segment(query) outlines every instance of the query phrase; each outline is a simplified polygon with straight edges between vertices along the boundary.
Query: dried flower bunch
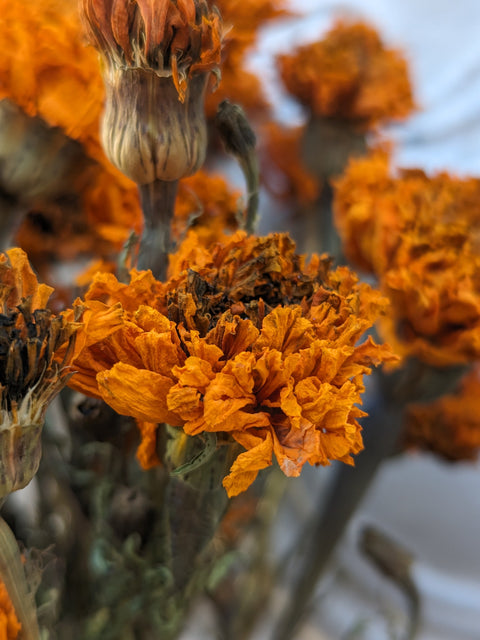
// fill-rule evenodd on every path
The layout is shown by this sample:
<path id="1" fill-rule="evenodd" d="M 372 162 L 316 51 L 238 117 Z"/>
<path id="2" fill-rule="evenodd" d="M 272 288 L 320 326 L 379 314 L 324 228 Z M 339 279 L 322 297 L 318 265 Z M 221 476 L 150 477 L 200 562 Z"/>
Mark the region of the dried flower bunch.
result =
<path id="1" fill-rule="evenodd" d="M 329 233 L 316 237 L 331 200 L 330 177 L 341 172 L 348 154 L 366 151 L 367 133 L 388 119 L 404 118 L 414 106 L 404 57 L 384 45 L 376 32 L 365 24 L 338 22 L 324 39 L 277 59 L 286 88 L 308 109 L 306 126 L 288 129 L 276 124 L 261 78 L 245 67 L 262 25 L 290 14 L 281 0 L 80 0 L 46 0 L 20 5 L 2 0 L 0 31 L 0 208 L 5 204 L 14 229 L 0 221 L 0 241 L 9 246 L 13 232 L 35 259 L 35 267 L 64 284 L 52 311 L 52 288 L 39 283 L 22 248 L 0 253 L 0 500 L 35 477 L 38 534 L 26 542 L 51 541 L 61 561 L 47 573 L 38 601 L 43 603 L 39 629 L 34 603 L 37 576 L 24 569 L 15 538 L 0 518 L 0 637 L 7 639 L 65 637 L 77 632 L 86 640 L 177 638 L 192 599 L 208 588 L 214 602 L 217 581 L 227 580 L 221 617 L 224 637 L 247 637 L 251 610 L 268 598 L 268 575 L 242 594 L 236 578 L 244 559 L 226 557 L 242 543 L 242 527 L 251 527 L 257 548 L 251 580 L 267 567 L 268 520 L 276 509 L 284 477 L 298 477 L 305 465 L 321 466 L 338 460 L 352 467 L 362 447 L 364 378 L 379 364 L 400 362 L 388 344 L 378 344 L 369 332 L 377 321 L 402 354 L 416 356 L 435 366 L 467 363 L 480 355 L 480 269 L 477 227 L 480 180 L 457 180 L 444 174 L 430 178 L 418 170 L 392 173 L 385 149 L 352 163 L 336 185 L 336 217 L 348 257 L 379 279 L 379 291 L 362 282 L 347 266 L 333 267 L 334 258 L 320 253 L 322 241 L 332 256 L 337 248 Z M 362 490 L 400 431 L 407 403 L 440 395 L 417 393 L 414 358 L 401 369 L 407 382 L 389 387 L 380 373 L 372 387 L 369 432 L 375 461 L 365 473 L 367 451 L 359 460 L 353 491 L 341 500 L 300 534 L 306 563 L 320 567 L 332 544 L 317 544 L 320 533 L 340 537 Z M 479 372 L 465 379 L 457 397 L 411 408 L 408 444 L 437 451 L 449 459 L 471 459 L 479 444 L 474 398 Z M 257 139 L 260 147 L 264 184 L 293 211 L 300 238 L 314 255 L 301 256 L 288 233 L 254 234 L 261 203 Z M 219 139 L 244 172 L 245 195 L 210 170 L 226 160 L 217 143 Z M 235 496 L 244 493 L 241 523 L 223 541 L 219 526 Z M 290 610 L 295 618 L 314 585 L 305 571 L 306 583 L 293 587 Z M 274 637 L 285 640 L 295 636 L 289 620 Z M 75 264 L 76 287 L 70 283 L 65 261 Z M 48 414 L 46 409 L 66 384 L 70 387 Z M 46 420 L 43 462 L 39 467 L 42 429 Z"/>
<path id="2" fill-rule="evenodd" d="M 103 323 L 104 335 L 90 336 L 88 321 L 78 335 L 85 345 L 74 362 L 79 373 L 71 381 L 72 387 L 101 397 L 120 414 L 130 415 L 142 421 L 182 427 L 187 435 L 218 434 L 220 444 L 236 440 L 246 451 L 239 455 L 224 483 L 230 496 L 242 492 L 251 484 L 259 470 L 271 465 L 273 453 L 286 475 L 298 475 L 305 462 L 324 465 L 335 458 L 352 464 L 351 455 L 362 449 L 358 418 L 365 414 L 357 407 L 363 387 L 362 378 L 373 365 L 392 358 L 389 349 L 375 345 L 371 339 L 358 346 L 357 341 L 384 309 L 385 301 L 366 285 L 359 285 L 348 268 L 331 271 L 327 259 L 314 258 L 307 268 L 294 251 L 294 245 L 286 236 L 275 235 L 264 238 L 248 237 L 239 232 L 210 251 L 200 248 L 193 232 L 177 254 L 171 279 L 163 285 L 135 271 L 129 285 L 121 285 L 112 275 L 97 276 L 82 302 L 93 316 L 112 318 L 112 324 Z"/>
<path id="3" fill-rule="evenodd" d="M 414 106 L 406 61 L 401 54 L 394 50 L 386 48 L 375 30 L 363 23 L 348 23 L 339 21 L 326 35 L 324 39 L 299 47 L 294 53 L 279 55 L 278 62 L 281 75 L 287 89 L 316 115 L 354 121 L 357 126 L 363 129 L 373 128 L 386 119 L 402 119 L 409 115 Z"/>
<path id="4" fill-rule="evenodd" d="M 416 355 L 427 362 L 441 366 L 469 361 L 480 355 L 480 262 L 476 233 L 479 217 L 480 180 L 476 179 L 459 180 L 444 173 L 429 178 L 422 170 L 403 170 L 396 176 L 391 173 L 388 152 L 378 149 L 368 157 L 352 161 L 343 177 L 336 182 L 335 209 L 338 228 L 344 240 L 345 252 L 354 263 L 376 274 L 382 289 L 392 302 L 392 313 L 381 323 L 385 333 L 402 353 Z"/>

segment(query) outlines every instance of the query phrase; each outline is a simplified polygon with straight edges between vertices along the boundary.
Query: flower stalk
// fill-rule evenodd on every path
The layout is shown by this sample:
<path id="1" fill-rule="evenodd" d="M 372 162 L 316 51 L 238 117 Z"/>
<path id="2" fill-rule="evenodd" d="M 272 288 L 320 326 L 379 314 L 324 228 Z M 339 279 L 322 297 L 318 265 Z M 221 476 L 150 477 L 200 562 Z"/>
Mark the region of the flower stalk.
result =
<path id="1" fill-rule="evenodd" d="M 165 280 L 167 273 L 168 257 L 171 247 L 171 236 L 170 232 L 178 186 L 178 181 L 156 180 L 147 184 L 139 185 L 139 189 L 144 217 L 144 229 L 139 248 L 138 269 L 151 269 L 154 275 L 160 280 Z"/>

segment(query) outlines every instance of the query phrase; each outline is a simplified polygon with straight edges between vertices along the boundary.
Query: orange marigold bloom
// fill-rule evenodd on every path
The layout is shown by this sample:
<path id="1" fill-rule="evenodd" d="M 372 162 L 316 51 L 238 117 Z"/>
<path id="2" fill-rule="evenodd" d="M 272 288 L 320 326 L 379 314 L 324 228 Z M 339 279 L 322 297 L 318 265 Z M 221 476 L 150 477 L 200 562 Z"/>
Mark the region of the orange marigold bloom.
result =
<path id="1" fill-rule="evenodd" d="M 429 177 L 421 170 L 403 170 L 396 177 L 390 173 L 387 151 L 376 151 L 369 157 L 351 161 L 344 176 L 336 182 L 335 209 L 337 224 L 343 240 L 346 255 L 360 266 L 376 273 L 383 291 L 392 301 L 391 315 L 382 320 L 382 327 L 388 340 L 396 343 L 396 349 L 405 354 L 413 354 L 431 364 L 440 366 L 468 361 L 480 355 L 480 267 L 478 226 L 480 219 L 478 204 L 480 197 L 480 179 L 459 180 L 444 173 Z"/>
<path id="2" fill-rule="evenodd" d="M 260 27 L 270 20 L 290 15 L 284 7 L 285 2 L 276 0 L 216 0 L 215 4 L 220 10 L 225 26 L 225 32 L 221 70 L 221 78 L 216 91 L 207 97 L 206 106 L 207 116 L 214 117 L 218 106 L 224 99 L 241 104 L 248 112 L 264 112 L 268 110 L 268 101 L 264 94 L 260 79 L 245 67 L 245 59 L 247 52 L 254 47 Z"/>
<path id="3" fill-rule="evenodd" d="M 359 419 L 363 375 L 369 373 L 373 365 L 392 358 L 389 348 L 376 345 L 370 338 L 358 345 L 358 340 L 384 310 L 385 300 L 367 285 L 359 285 L 354 275 L 345 267 L 330 272 L 328 259 L 315 257 L 306 267 L 303 258 L 295 254 L 294 244 L 286 235 L 276 234 L 264 238 L 248 237 L 241 232 L 201 253 L 198 267 L 192 260 L 194 237 L 172 269 L 172 277 L 165 285 L 158 284 L 147 301 L 138 280 L 143 277 L 152 285 L 151 275 L 133 272 L 131 285 L 120 285 L 113 276 L 98 275 L 83 303 L 89 309 L 91 325 L 100 328 L 100 333 L 90 330 L 86 321 L 75 365 L 81 374 L 72 378 L 71 386 L 102 398 L 118 412 L 149 423 L 165 423 L 182 428 L 190 436 L 208 432 L 218 434 L 219 442 L 237 441 L 246 451 L 238 456 L 223 484 L 231 497 L 245 490 L 254 480 L 258 471 L 270 465 L 274 454 L 286 475 L 297 476 L 305 463 L 326 465 L 334 459 L 352 464 L 352 456 L 363 448 Z M 118 315 L 102 336 L 101 327 L 109 310 Z M 139 294 L 136 307 L 132 304 L 137 290 Z M 182 270 L 183 260 L 188 264 L 188 270 Z M 118 301 L 123 297 L 125 309 Z"/>
<path id="4" fill-rule="evenodd" d="M 414 106 L 406 61 L 397 51 L 385 48 L 376 31 L 364 23 L 347 23 L 339 21 L 323 39 L 298 48 L 293 54 L 278 56 L 278 64 L 282 78 L 288 90 L 317 115 L 352 120 L 363 129 L 373 128 L 386 119 L 404 119 L 412 110 Z"/>
<path id="5" fill-rule="evenodd" d="M 6 587 L 4 583 L 0 581 L 0 640 L 16 640 L 19 636 L 21 629 L 21 625 L 18 619 Z"/>
<path id="6" fill-rule="evenodd" d="M 301 156 L 301 139 L 303 132 L 303 127 L 286 128 L 277 123 L 270 122 L 263 126 L 264 135 L 262 171 L 263 178 L 268 189 L 275 195 L 285 198 L 292 199 L 303 204 L 315 203 L 319 195 L 320 187 L 318 179 L 311 174 L 304 165 Z"/>
<path id="7" fill-rule="evenodd" d="M 480 392 L 480 370 L 477 364 L 463 380 L 457 393 L 444 396 L 432 403 L 424 405 L 413 405 L 408 408 L 406 431 L 404 441 L 407 448 L 431 451 L 449 461 L 477 460 L 480 447 L 480 417 L 478 407 L 478 400 Z"/>

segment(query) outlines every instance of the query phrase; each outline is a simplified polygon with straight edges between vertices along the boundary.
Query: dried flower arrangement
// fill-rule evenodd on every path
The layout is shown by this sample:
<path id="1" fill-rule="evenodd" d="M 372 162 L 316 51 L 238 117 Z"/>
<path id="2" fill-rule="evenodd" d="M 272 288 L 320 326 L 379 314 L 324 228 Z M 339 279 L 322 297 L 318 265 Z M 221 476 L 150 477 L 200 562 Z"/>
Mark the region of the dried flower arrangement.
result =
<path id="1" fill-rule="evenodd" d="M 338 22 L 324 38 L 276 60 L 285 87 L 307 109 L 304 127 L 288 128 L 275 121 L 260 79 L 244 66 L 261 25 L 290 16 L 285 5 L 267 0 L 81 0 L 43 0 L 23 6 L 0 0 L 3 19 L 0 25 L 0 205 L 2 209 L 0 270 L 1 500 L 32 481 L 38 488 L 36 526 L 24 531 L 15 519 L 15 505 L 7 500 L 4 517 L 28 548 L 54 549 L 22 555 L 7 522 L 0 520 L 0 636 L 7 639 L 166 640 L 178 638 L 192 605 L 204 592 L 210 595 L 225 636 L 245 639 L 272 593 L 276 567 L 266 560 L 265 544 L 288 477 L 298 477 L 304 467 L 345 463 L 331 491 L 304 529 L 304 555 L 286 607 L 273 634 L 276 640 L 291 640 L 324 567 L 381 461 L 401 447 L 423 447 L 454 461 L 474 458 L 480 443 L 476 404 L 478 367 L 471 370 L 453 397 L 461 375 L 479 358 L 480 296 L 477 237 L 479 182 L 442 175 L 429 177 L 420 170 L 391 171 L 387 149 L 367 149 L 367 135 L 386 120 L 407 117 L 414 106 L 405 60 L 365 24 Z M 312 255 L 302 255 L 288 233 L 256 234 L 263 187 L 290 209 L 299 232 L 297 239 Z M 217 162 L 239 164 L 246 182 L 245 195 L 210 167 Z M 240 563 L 238 551 L 253 530 L 259 536 L 250 562 Z M 376 288 L 362 281 L 350 267 L 339 264 L 344 253 L 353 265 L 377 278 Z M 364 546 L 376 554 L 378 538 L 369 536 Z M 375 560 L 388 570 L 391 553 Z M 360 408 L 366 395 L 371 410 Z M 367 377 L 375 380 L 367 394 Z"/>

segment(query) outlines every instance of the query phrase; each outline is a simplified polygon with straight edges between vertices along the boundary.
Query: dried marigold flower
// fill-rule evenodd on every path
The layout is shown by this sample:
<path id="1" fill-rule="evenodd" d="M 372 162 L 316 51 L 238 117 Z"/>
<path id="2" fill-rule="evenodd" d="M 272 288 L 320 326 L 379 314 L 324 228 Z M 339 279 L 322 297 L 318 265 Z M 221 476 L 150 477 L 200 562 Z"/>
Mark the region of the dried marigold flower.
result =
<path id="1" fill-rule="evenodd" d="M 114 3 L 106 0 L 82 0 L 83 15 L 89 38 L 102 55 L 106 100 L 102 132 L 103 145 L 108 157 L 126 175 L 140 185 L 151 183 L 155 180 L 174 181 L 195 171 L 203 162 L 206 150 L 206 127 L 204 111 L 204 98 L 209 72 L 216 69 L 220 60 L 221 38 L 221 26 L 219 14 L 208 6 L 206 0 L 160 0 L 156 3 L 146 0 L 123 0 Z"/>
<path id="2" fill-rule="evenodd" d="M 74 336 L 79 324 L 74 321 L 70 322 L 63 316 L 56 317 L 45 307 L 53 288 L 38 283 L 25 254 L 21 249 L 12 249 L 0 256 L 0 393 L 1 397 L 0 416 L 0 496 L 5 496 L 12 491 L 22 488 L 29 482 L 37 470 L 41 453 L 41 432 L 48 404 L 65 385 L 71 374 L 67 366 L 72 355 Z M 58 350 L 64 347 L 64 357 L 57 363 Z"/>
<path id="3" fill-rule="evenodd" d="M 0 581 L 0 637 L 3 640 L 18 640 L 22 627 L 18 619 L 6 587 L 4 583 Z"/>
<path id="4" fill-rule="evenodd" d="M 422 405 L 418 404 L 409 406 L 406 421 L 406 431 L 404 437 L 404 446 L 409 449 L 430 451 L 448 461 L 477 461 L 480 445 L 480 417 L 478 409 L 478 399 L 480 392 L 480 371 L 477 364 L 463 379 L 457 393 L 444 396 L 432 403 Z"/>
<path id="5" fill-rule="evenodd" d="M 363 23 L 348 23 L 339 21 L 323 39 L 300 47 L 293 54 L 278 56 L 278 64 L 282 78 L 289 92 L 295 96 L 316 115 L 354 121 L 359 128 L 370 129 L 386 119 L 401 119 L 409 115 L 414 106 L 406 62 L 398 52 L 385 47 L 375 30 Z"/>
<path id="6" fill-rule="evenodd" d="M 82 303 L 91 315 L 80 334 L 75 367 L 79 372 L 70 382 L 72 387 L 103 399 L 118 412 L 148 423 L 165 423 L 182 428 L 187 435 L 216 434 L 218 443 L 239 443 L 245 450 L 235 461 L 224 483 L 230 497 L 244 491 L 254 480 L 258 471 L 270 465 L 274 454 L 286 475 L 297 476 L 306 462 L 319 466 L 338 459 L 352 465 L 352 455 L 362 450 L 361 429 L 357 419 L 365 414 L 360 409 L 363 375 L 370 373 L 372 366 L 393 357 L 388 347 L 376 345 L 370 338 L 358 345 L 358 340 L 384 310 L 385 300 L 367 285 L 359 285 L 355 276 L 345 267 L 332 272 L 327 259 L 315 257 L 306 267 L 303 258 L 295 254 L 295 245 L 286 235 L 276 234 L 263 238 L 249 237 L 239 231 L 228 240 L 195 254 L 195 236 L 191 233 L 178 261 L 172 267 L 170 281 L 155 285 L 150 275 L 133 272 L 130 285 L 120 285 L 113 276 L 99 273 Z M 144 294 L 150 288 L 150 298 Z"/>
<path id="7" fill-rule="evenodd" d="M 399 353 L 414 355 L 433 365 L 442 366 L 470 361 L 480 355 L 480 267 L 478 226 L 480 221 L 478 205 L 480 197 L 480 180 L 471 178 L 462 180 L 443 173 L 430 177 L 420 170 L 404 170 L 395 175 L 390 171 L 388 153 L 381 150 L 364 159 L 352 160 L 344 176 L 336 182 L 335 213 L 346 254 L 353 262 L 377 275 L 382 290 L 392 301 L 391 311 L 381 322 L 383 333 Z"/>

